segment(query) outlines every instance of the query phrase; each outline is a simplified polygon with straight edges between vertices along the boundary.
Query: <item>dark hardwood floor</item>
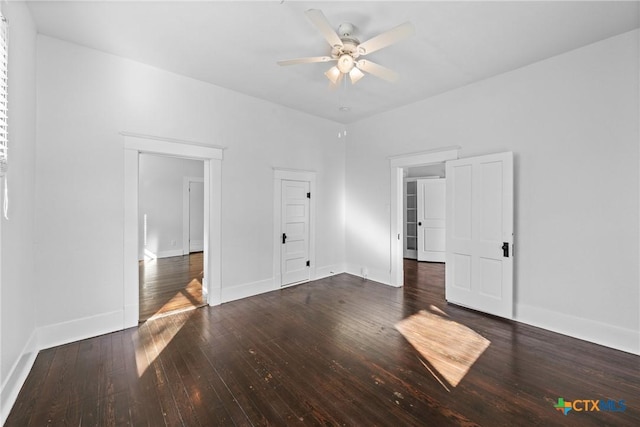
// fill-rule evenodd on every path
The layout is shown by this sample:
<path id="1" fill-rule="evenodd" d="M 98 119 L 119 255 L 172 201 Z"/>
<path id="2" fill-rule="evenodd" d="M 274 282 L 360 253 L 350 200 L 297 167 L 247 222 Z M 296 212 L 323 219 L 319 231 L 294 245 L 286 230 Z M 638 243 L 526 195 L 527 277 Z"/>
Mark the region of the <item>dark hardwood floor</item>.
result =
<path id="1" fill-rule="evenodd" d="M 139 287 L 140 321 L 157 318 L 178 311 L 193 309 L 205 305 L 202 293 L 203 261 L 203 252 L 181 256 L 149 260 L 139 262 Z"/>
<path id="2" fill-rule="evenodd" d="M 443 264 L 406 262 L 406 286 L 400 290 L 345 274 L 214 307 L 207 307 L 145 322 L 139 327 L 41 351 L 5 425 L 11 426 L 80 425 L 87 426 L 110 425 L 188 426 L 211 425 L 273 425 L 444 426 L 448 425 L 519 426 L 533 425 L 618 426 L 640 426 L 640 357 L 513 322 L 502 320 L 446 304 L 443 297 Z M 572 410 L 566 415 L 553 408 L 560 397 L 567 401 L 590 400 L 625 400 L 625 412 Z"/>

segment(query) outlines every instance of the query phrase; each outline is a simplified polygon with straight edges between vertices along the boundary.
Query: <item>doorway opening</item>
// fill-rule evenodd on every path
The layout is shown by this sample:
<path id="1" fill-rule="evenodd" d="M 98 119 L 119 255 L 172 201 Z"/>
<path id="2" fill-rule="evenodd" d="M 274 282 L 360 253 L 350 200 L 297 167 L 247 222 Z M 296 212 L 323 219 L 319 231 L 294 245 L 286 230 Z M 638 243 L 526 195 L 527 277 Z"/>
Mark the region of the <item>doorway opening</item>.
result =
<path id="1" fill-rule="evenodd" d="M 139 260 L 140 256 L 140 237 L 144 223 L 139 216 L 139 180 L 140 156 L 146 154 L 156 154 L 183 159 L 200 160 L 203 165 L 204 202 L 203 225 L 202 277 L 201 282 L 204 302 L 210 305 L 219 305 L 221 301 L 221 168 L 224 148 L 220 147 L 172 139 L 128 133 L 122 133 L 124 140 L 124 233 L 123 328 L 137 326 L 140 316 Z M 176 255 L 182 255 L 182 249 Z"/>
<path id="2" fill-rule="evenodd" d="M 445 230 L 446 226 L 445 211 L 446 200 L 445 189 L 446 174 L 444 162 L 430 165 L 403 168 L 404 181 L 403 208 L 404 217 L 403 222 L 404 239 L 403 244 L 403 258 L 426 262 L 445 262 Z"/>
<path id="3" fill-rule="evenodd" d="M 143 322 L 174 313 L 198 308 L 206 305 L 206 292 L 203 288 L 204 232 L 204 161 L 143 153 L 139 157 L 138 199 L 139 213 L 139 321 Z"/>
<path id="4" fill-rule="evenodd" d="M 444 149 L 404 155 L 390 158 L 391 176 L 391 225 L 390 229 L 391 253 L 391 284 L 399 287 L 404 285 L 404 267 L 405 249 L 409 243 L 414 243 L 416 259 L 418 247 L 418 233 L 420 229 L 424 229 L 424 223 L 418 227 L 417 206 L 418 208 L 417 187 L 415 193 L 415 230 L 411 228 L 415 233 L 409 237 L 406 219 L 409 215 L 405 206 L 409 206 L 409 202 L 405 200 L 405 183 L 410 171 L 416 174 L 433 174 L 441 169 L 446 161 L 457 159 L 459 147 L 453 147 Z M 410 237 L 416 239 L 411 241 Z"/>

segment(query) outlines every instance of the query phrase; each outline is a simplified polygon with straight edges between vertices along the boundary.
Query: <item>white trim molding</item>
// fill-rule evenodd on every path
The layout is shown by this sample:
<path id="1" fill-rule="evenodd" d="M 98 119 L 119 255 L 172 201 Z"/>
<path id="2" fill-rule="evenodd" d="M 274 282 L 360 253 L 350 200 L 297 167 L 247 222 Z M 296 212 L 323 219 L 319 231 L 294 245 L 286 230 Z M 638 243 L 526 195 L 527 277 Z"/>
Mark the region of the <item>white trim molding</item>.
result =
<path id="1" fill-rule="evenodd" d="M 633 354 L 640 355 L 640 338 L 637 331 L 623 328 L 609 324 L 545 309 L 523 304 L 514 304 L 515 320 L 521 323 L 590 342 Z"/>
<path id="2" fill-rule="evenodd" d="M 39 332 L 36 328 L 32 333 L 20 354 L 20 356 L 15 362 L 0 386 L 0 426 L 4 424 L 18 396 L 19 392 L 26 380 L 29 373 L 33 366 L 40 349 L 38 345 L 38 338 Z"/>
<path id="3" fill-rule="evenodd" d="M 461 147 L 459 146 L 454 146 L 450 147 L 442 148 L 432 150 L 396 155 L 388 157 L 391 167 L 413 167 L 444 162 L 448 160 L 454 160 L 458 158 L 458 153 Z"/>
<path id="4" fill-rule="evenodd" d="M 156 136 L 146 135 L 129 132 L 120 132 L 120 135 L 125 136 L 125 148 L 147 153 L 168 155 L 181 158 L 196 159 L 215 159 L 222 160 L 224 151 L 226 147 L 203 143 Z"/>
<path id="5" fill-rule="evenodd" d="M 124 270 L 123 285 L 124 291 L 123 328 L 137 326 L 139 317 L 138 248 L 138 199 L 139 157 L 140 153 L 158 154 L 204 161 L 205 210 L 204 221 L 204 266 L 203 291 L 207 296 L 208 305 L 219 305 L 221 301 L 221 172 L 224 147 L 160 137 L 121 132 L 124 139 L 124 256 Z"/>

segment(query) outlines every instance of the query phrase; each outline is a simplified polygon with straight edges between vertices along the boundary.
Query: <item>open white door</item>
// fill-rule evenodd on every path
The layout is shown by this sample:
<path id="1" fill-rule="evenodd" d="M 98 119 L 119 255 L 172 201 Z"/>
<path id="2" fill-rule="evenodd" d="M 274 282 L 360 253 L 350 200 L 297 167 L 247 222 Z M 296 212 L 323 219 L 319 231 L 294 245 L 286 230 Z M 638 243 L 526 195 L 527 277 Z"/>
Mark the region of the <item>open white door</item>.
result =
<path id="1" fill-rule="evenodd" d="M 282 180 L 282 194 L 281 200 L 282 204 L 281 217 L 282 221 L 281 232 L 282 243 L 281 248 L 281 285 L 283 286 L 310 280 L 309 234 L 310 230 L 310 195 L 309 191 L 310 183 L 306 181 L 298 181 Z"/>
<path id="2" fill-rule="evenodd" d="M 501 317 L 512 318 L 513 312 L 513 262 L 511 250 L 513 245 L 513 153 L 508 152 L 477 157 L 454 160 L 446 163 L 446 218 L 447 222 L 446 235 L 446 275 L 445 296 L 447 301 Z"/>
<path id="3" fill-rule="evenodd" d="M 418 244 L 417 257 L 418 261 L 441 262 L 445 262 L 445 207 L 446 203 L 445 190 L 445 179 L 441 178 L 439 179 L 421 179 L 417 180 L 417 216 Z"/>

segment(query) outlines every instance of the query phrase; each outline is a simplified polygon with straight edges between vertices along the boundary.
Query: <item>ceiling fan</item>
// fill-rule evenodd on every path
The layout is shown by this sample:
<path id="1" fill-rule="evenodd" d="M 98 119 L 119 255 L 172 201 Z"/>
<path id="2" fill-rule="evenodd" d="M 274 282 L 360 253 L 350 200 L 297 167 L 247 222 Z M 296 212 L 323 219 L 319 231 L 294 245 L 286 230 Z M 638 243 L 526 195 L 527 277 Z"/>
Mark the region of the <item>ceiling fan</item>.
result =
<path id="1" fill-rule="evenodd" d="M 399 78 L 397 73 L 383 66 L 365 59 L 360 58 L 404 39 L 414 34 L 415 30 L 411 22 L 404 23 L 390 30 L 380 34 L 362 43 L 353 36 L 354 26 L 349 23 L 340 24 L 337 34 L 321 10 L 310 9 L 305 12 L 309 19 L 324 37 L 332 48 L 329 56 L 309 57 L 277 61 L 279 65 L 283 66 L 300 64 L 337 61 L 337 64 L 324 73 L 334 86 L 339 84 L 347 73 L 353 85 L 365 76 L 364 72 L 393 83 Z"/>

